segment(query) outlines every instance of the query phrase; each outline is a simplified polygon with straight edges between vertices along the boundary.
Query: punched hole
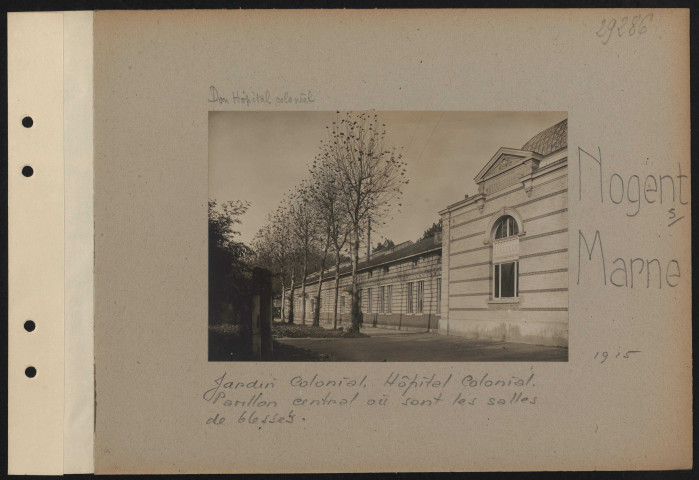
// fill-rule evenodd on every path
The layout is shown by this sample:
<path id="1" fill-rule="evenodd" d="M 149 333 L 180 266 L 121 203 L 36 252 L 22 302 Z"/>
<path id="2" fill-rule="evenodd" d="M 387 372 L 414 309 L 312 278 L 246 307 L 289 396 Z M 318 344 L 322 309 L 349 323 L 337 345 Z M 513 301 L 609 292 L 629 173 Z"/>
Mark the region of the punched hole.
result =
<path id="1" fill-rule="evenodd" d="M 31 378 L 35 377 L 37 372 L 35 368 L 35 367 L 30 366 L 25 369 L 25 375 L 30 378 Z"/>
<path id="2" fill-rule="evenodd" d="M 22 168 L 22 174 L 26 177 L 30 177 L 32 176 L 34 172 L 32 167 L 27 165 Z"/>
<path id="3" fill-rule="evenodd" d="M 35 330 L 36 326 L 35 327 L 35 322 L 31 320 L 27 320 L 24 324 L 24 328 L 27 332 L 31 332 Z"/>
<path id="4" fill-rule="evenodd" d="M 22 120 L 22 125 L 26 128 L 31 128 L 33 125 L 33 119 L 29 116 L 25 116 Z"/>

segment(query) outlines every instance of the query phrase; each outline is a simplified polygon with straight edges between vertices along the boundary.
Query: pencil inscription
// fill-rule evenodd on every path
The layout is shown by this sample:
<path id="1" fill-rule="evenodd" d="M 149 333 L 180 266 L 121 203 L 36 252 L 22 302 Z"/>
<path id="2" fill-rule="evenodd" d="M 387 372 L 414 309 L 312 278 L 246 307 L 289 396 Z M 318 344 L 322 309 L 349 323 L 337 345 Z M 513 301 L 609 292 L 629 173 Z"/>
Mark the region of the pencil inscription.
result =
<path id="1" fill-rule="evenodd" d="M 496 372 L 472 370 L 442 374 L 432 371 L 393 371 L 383 374 L 362 373 L 354 376 L 293 375 L 274 381 L 286 388 L 277 388 L 274 382 L 258 379 L 233 380 L 225 372 L 213 381 L 215 386 L 206 390 L 202 398 L 212 407 L 203 420 L 210 427 L 225 425 L 261 429 L 267 425 L 301 424 L 314 419 L 322 420 L 327 418 L 322 412 L 337 412 L 344 410 L 370 407 L 387 411 L 409 412 L 429 410 L 453 410 L 466 413 L 464 409 L 531 408 L 542 403 L 536 386 L 534 366 L 514 375 L 500 375 Z M 603 352 L 604 361 L 609 354 Z"/>
<path id="2" fill-rule="evenodd" d="M 578 146 L 578 200 L 606 212 L 613 212 L 636 221 L 643 221 L 644 215 L 663 216 L 663 228 L 671 228 L 686 217 L 689 208 L 688 187 L 691 181 L 687 172 L 683 173 L 682 165 L 678 162 L 676 172 L 664 171 L 634 172 L 630 175 L 614 171 L 611 163 L 603 154 L 602 147 L 586 150 Z M 678 287 L 681 279 L 681 264 L 678 258 L 663 258 L 658 253 L 612 257 L 604 255 L 603 232 L 598 229 L 578 229 L 578 261 L 577 284 L 580 284 L 582 271 L 590 273 L 590 278 L 602 279 L 603 285 L 630 288 L 649 288 Z"/>
<path id="3" fill-rule="evenodd" d="M 653 20 L 653 14 L 649 13 L 645 15 L 625 16 L 618 20 L 615 18 L 603 19 L 599 28 L 595 34 L 601 39 L 603 45 L 607 45 L 613 36 L 620 38 L 624 36 L 633 37 L 643 35 L 648 29 L 647 24 Z"/>
<path id="4" fill-rule="evenodd" d="M 212 85 L 209 88 L 209 95 L 207 101 L 211 103 L 245 106 L 262 105 L 298 105 L 314 103 L 316 100 L 311 90 L 296 92 L 285 91 L 277 93 L 273 93 L 269 90 L 232 90 L 224 94 L 220 93 L 216 86 Z"/>

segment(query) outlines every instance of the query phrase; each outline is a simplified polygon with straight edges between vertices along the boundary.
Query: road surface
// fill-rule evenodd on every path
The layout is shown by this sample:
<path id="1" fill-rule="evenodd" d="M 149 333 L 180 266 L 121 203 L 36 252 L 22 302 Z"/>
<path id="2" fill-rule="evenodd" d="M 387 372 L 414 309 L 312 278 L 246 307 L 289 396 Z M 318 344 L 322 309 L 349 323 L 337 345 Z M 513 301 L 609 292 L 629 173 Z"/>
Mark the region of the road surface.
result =
<path id="1" fill-rule="evenodd" d="M 568 361 L 568 348 L 552 347 L 479 339 L 469 339 L 461 337 L 440 335 L 433 333 L 418 333 L 369 327 L 364 327 L 361 332 L 370 336 L 363 338 L 276 338 L 278 342 L 313 351 L 332 355 L 335 361 L 398 362 L 404 361 L 425 362 L 451 362 L 474 361 L 485 362 L 518 361 L 530 362 L 547 361 Z"/>

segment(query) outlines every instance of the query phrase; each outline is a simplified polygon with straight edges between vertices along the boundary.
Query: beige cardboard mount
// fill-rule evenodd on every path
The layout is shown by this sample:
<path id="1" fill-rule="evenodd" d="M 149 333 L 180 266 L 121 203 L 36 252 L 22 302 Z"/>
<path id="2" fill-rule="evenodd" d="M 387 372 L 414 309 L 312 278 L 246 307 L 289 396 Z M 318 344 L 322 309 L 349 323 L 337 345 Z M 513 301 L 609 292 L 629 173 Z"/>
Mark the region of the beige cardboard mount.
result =
<path id="1" fill-rule="evenodd" d="M 16 13 L 8 15 L 9 339 L 9 473 L 170 473 L 668 469 L 692 467 L 690 166 L 689 15 L 687 10 L 181 11 Z M 569 213 L 569 362 L 537 364 L 526 363 L 250 363 L 224 364 L 207 361 L 207 118 L 211 110 L 568 111 Z M 278 402 L 289 402 L 302 393 L 288 381 L 295 376 L 369 376 L 368 393 L 384 393 L 383 379 L 398 369 L 409 374 L 509 377 L 535 371 L 537 403 L 528 409 L 488 406 L 415 411 L 397 406 L 378 411 L 366 405 L 322 410 L 296 410 L 304 422 L 273 429 L 234 423 L 214 429 L 206 420 L 218 411 L 201 397 L 224 372 L 237 378 L 275 378 Z M 314 102 L 297 105 L 209 102 L 211 85 L 222 91 L 312 92 Z M 621 263 L 635 267 L 656 257 L 663 271 L 660 284 L 638 280 L 632 288 L 621 280 Z M 685 175 L 685 191 L 657 201 L 649 177 L 677 176 Z M 589 258 L 586 249 L 603 246 L 605 259 Z M 32 333 L 23 328 L 27 319 L 36 322 Z M 27 115 L 34 119 L 31 129 L 21 125 Z M 21 174 L 27 164 L 34 169 L 31 178 Z M 38 373 L 31 379 L 24 372 L 30 365 Z"/>

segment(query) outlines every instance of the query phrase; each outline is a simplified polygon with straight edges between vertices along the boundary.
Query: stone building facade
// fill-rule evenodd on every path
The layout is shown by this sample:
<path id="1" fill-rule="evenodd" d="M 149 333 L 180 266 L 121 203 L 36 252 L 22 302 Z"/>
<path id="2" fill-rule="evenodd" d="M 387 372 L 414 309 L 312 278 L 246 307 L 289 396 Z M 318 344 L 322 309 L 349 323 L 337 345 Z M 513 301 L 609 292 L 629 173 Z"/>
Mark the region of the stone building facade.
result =
<path id="1" fill-rule="evenodd" d="M 437 331 L 441 306 L 441 234 L 418 242 L 406 242 L 373 254 L 370 259 L 360 259 L 358 270 L 358 281 L 360 288 L 360 301 L 364 325 L 413 331 Z M 338 304 L 338 326 L 346 326 L 351 323 L 351 264 L 341 265 Z M 320 321 L 325 324 L 332 324 L 334 319 L 335 271 L 333 267 L 326 273 L 321 290 Z M 306 290 L 306 323 L 312 323 L 318 285 L 318 277 L 316 273 L 308 280 Z M 301 323 L 302 302 L 300 289 L 296 289 L 294 306 L 296 323 Z"/>
<path id="2" fill-rule="evenodd" d="M 560 346 L 568 346 L 568 226 L 567 119 L 534 136 L 520 149 L 500 148 L 475 178 L 479 193 L 452 204 L 440 212 L 443 224 L 442 280 L 448 294 L 443 295 L 439 330 L 442 334 Z"/>
<path id="3" fill-rule="evenodd" d="M 406 242 L 359 262 L 359 281 L 364 325 L 419 331 L 436 331 L 440 334 L 558 346 L 568 346 L 568 224 L 567 119 L 535 135 L 519 149 L 501 147 L 474 178 L 479 192 L 449 206 L 440 212 L 443 228 L 442 234 L 416 243 Z M 338 302 L 338 327 L 350 323 L 351 265 L 343 265 L 340 270 L 340 292 Z M 332 324 L 334 300 L 334 270 L 330 269 L 323 282 L 320 306 L 321 323 Z M 312 322 L 318 283 L 317 275 L 307 282 L 307 324 Z M 297 323 L 301 323 L 302 301 L 298 288 L 294 299 Z"/>

